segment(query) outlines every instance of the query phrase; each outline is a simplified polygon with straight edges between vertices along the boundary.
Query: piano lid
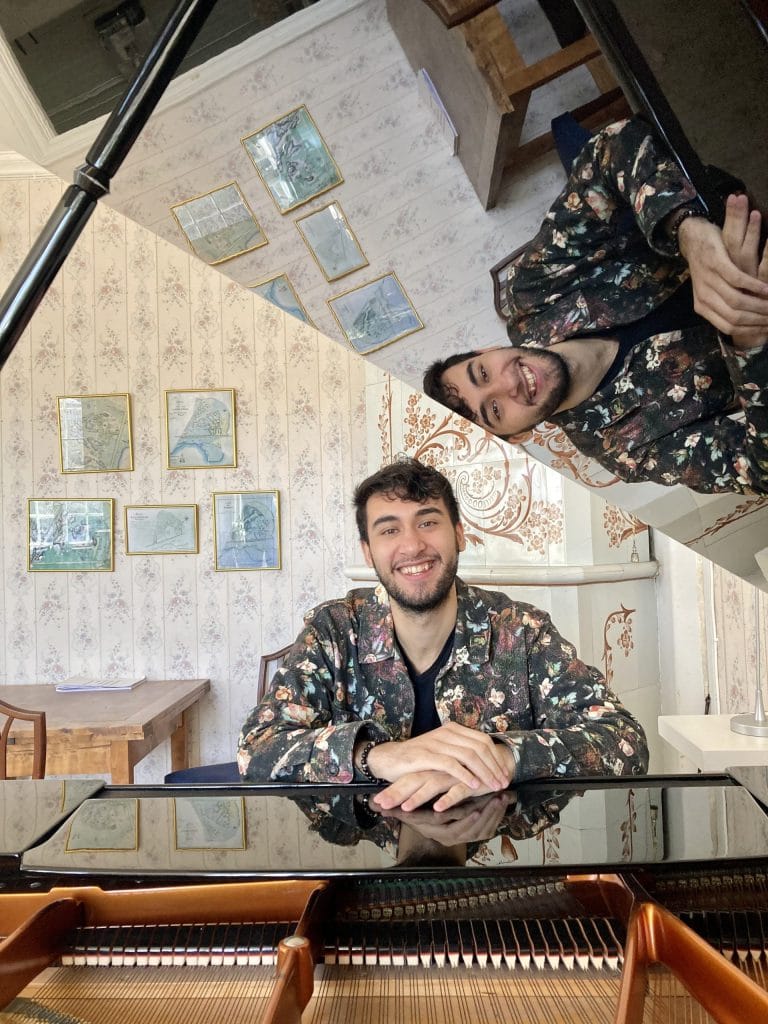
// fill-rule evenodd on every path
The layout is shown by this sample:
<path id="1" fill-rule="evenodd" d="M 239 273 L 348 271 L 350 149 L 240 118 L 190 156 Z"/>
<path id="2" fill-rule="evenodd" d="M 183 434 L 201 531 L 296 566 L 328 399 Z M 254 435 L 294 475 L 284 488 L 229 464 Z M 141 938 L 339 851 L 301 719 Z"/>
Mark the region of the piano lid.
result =
<path id="1" fill-rule="evenodd" d="M 25 851 L 22 862 L 23 871 L 63 874 L 212 877 L 230 875 L 256 877 L 369 875 L 391 870 L 446 871 L 473 868 L 485 871 L 615 869 L 629 865 L 686 864 L 765 859 L 768 853 L 768 818 L 748 791 L 724 777 L 652 777 L 635 780 L 589 781 L 530 786 L 465 804 L 457 812 L 437 815 L 427 809 L 407 816 L 405 823 L 393 818 L 369 817 L 360 803 L 367 787 L 227 787 L 211 789 L 172 787 L 110 788 L 81 804 L 48 839 Z"/>
<path id="2" fill-rule="evenodd" d="M 40 841 L 58 823 L 65 820 L 81 803 L 104 787 L 104 781 L 96 779 L 76 780 L 5 780 L 0 787 L 0 865 L 8 861 L 12 863 L 29 847 Z"/>

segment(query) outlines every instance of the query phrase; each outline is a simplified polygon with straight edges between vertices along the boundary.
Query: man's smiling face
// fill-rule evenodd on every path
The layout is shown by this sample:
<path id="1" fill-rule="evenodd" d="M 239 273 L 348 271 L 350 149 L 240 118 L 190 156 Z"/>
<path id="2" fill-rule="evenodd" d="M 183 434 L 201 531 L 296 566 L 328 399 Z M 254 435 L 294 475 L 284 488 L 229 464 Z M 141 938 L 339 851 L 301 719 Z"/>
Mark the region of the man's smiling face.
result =
<path id="1" fill-rule="evenodd" d="M 367 564 L 374 569 L 391 599 L 407 611 L 428 612 L 440 606 L 453 588 L 458 566 L 458 556 L 465 546 L 462 524 L 454 525 L 442 498 L 430 499 L 423 503 L 404 500 L 393 494 L 377 493 L 369 498 L 366 507 L 368 542 L 360 541 Z"/>
<path id="2" fill-rule="evenodd" d="M 503 346 L 482 351 L 444 371 L 441 378 L 444 386 L 463 400 L 472 412 L 474 421 L 497 436 L 508 437 L 522 433 L 555 413 L 565 400 L 571 384 L 568 366 L 560 355 L 549 350 Z"/>

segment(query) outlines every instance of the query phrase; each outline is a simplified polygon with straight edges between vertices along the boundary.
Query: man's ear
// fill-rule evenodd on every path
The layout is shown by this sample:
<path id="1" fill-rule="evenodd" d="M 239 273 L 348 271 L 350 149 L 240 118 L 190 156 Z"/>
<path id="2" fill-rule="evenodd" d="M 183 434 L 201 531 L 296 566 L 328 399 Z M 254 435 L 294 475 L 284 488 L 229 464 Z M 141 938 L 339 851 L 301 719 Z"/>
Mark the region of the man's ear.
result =
<path id="1" fill-rule="evenodd" d="M 457 545 L 459 552 L 463 552 L 466 548 L 466 540 L 462 523 L 460 521 L 455 528 Z"/>
<path id="2" fill-rule="evenodd" d="M 361 549 L 366 563 L 369 568 L 373 568 L 373 561 L 370 552 L 370 548 L 367 542 L 361 539 L 360 542 Z"/>

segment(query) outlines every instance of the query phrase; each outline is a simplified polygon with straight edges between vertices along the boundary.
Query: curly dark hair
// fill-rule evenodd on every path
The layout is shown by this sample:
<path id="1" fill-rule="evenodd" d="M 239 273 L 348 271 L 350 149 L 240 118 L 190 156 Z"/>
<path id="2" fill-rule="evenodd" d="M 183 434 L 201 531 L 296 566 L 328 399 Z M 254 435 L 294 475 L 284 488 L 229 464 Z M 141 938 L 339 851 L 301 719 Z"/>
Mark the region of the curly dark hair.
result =
<path id="1" fill-rule="evenodd" d="M 442 380 L 444 372 L 459 363 L 479 355 L 478 351 L 475 350 L 452 355 L 443 360 L 439 360 L 431 364 L 426 371 L 423 378 L 423 389 L 427 396 L 447 407 L 470 421 L 475 422 L 476 418 L 470 407 L 459 395 L 455 387 L 445 385 Z"/>
<path id="2" fill-rule="evenodd" d="M 402 458 L 383 467 L 360 483 L 355 490 L 353 499 L 359 536 L 362 541 L 368 543 L 367 512 L 367 501 L 375 494 L 393 495 L 402 500 L 423 503 L 430 499 L 442 499 L 448 512 L 450 520 L 455 527 L 460 521 L 459 509 L 452 486 L 448 479 L 439 471 L 412 458 Z"/>

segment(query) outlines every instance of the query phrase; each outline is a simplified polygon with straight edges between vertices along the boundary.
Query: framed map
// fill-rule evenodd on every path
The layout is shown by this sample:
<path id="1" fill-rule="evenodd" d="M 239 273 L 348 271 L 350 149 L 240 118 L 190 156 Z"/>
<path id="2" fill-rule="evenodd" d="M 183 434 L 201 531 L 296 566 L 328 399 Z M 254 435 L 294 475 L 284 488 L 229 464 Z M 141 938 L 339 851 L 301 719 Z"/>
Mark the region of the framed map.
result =
<path id="1" fill-rule="evenodd" d="M 333 202 L 298 219 L 294 223 L 327 281 L 331 282 L 368 265 L 368 261 L 363 252 L 357 239 L 348 223 L 338 202 Z"/>
<path id="2" fill-rule="evenodd" d="M 233 389 L 217 389 L 207 390 L 186 389 L 165 391 L 166 412 L 167 469 L 189 469 L 234 468 L 236 463 L 235 393 Z"/>
<path id="3" fill-rule="evenodd" d="M 253 250 L 267 244 L 268 240 L 250 208 L 238 185 L 234 181 L 208 193 L 190 199 L 171 207 L 171 211 L 194 253 L 208 264 L 215 265 Z"/>
<path id="4" fill-rule="evenodd" d="M 113 499 L 28 499 L 28 568 L 29 572 L 52 571 L 112 571 L 114 566 L 113 533 Z"/>
<path id="5" fill-rule="evenodd" d="M 139 802 L 136 798 L 108 799 L 89 799 L 79 807 L 71 821 L 66 841 L 65 852 L 90 851 L 129 851 L 138 849 L 138 806 Z"/>
<path id="6" fill-rule="evenodd" d="M 423 328 L 423 324 L 394 273 L 389 273 L 364 285 L 327 300 L 330 308 L 346 339 L 358 353 L 365 354 L 375 351 L 405 336 Z"/>
<path id="7" fill-rule="evenodd" d="M 62 474 L 127 471 L 133 470 L 131 432 L 130 395 L 116 394 L 81 396 L 61 396 L 57 398 L 58 413 L 61 469 Z"/>
<path id="8" fill-rule="evenodd" d="M 280 212 L 284 214 L 343 182 L 343 178 L 306 107 L 302 105 L 240 140 Z"/>
<path id="9" fill-rule="evenodd" d="M 126 554 L 131 555 L 198 553 L 198 507 L 194 504 L 188 505 L 125 505 L 125 532 Z"/>
<path id="10" fill-rule="evenodd" d="M 216 571 L 235 570 L 277 570 L 281 568 L 279 491 L 267 491 L 235 492 L 217 492 L 213 494 L 214 530 L 214 558 Z"/>
<path id="11" fill-rule="evenodd" d="M 243 797 L 211 796 L 201 797 L 178 797 L 173 800 L 175 833 L 175 845 L 177 850 L 242 850 L 246 849 L 245 832 L 245 807 Z"/>
<path id="12" fill-rule="evenodd" d="M 279 274 L 271 278 L 245 286 L 250 290 L 265 299 L 285 312 L 310 325 L 314 326 L 306 310 L 300 300 L 291 282 L 286 274 Z"/>

